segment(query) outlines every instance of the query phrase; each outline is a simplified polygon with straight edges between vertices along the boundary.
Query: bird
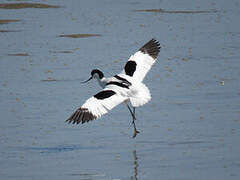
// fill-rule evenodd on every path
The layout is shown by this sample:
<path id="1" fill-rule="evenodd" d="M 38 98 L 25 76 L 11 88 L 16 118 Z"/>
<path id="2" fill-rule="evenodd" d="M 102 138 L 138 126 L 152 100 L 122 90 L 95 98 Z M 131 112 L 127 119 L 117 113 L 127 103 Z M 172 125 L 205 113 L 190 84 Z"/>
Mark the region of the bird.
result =
<path id="1" fill-rule="evenodd" d="M 151 100 L 151 95 L 149 90 L 147 86 L 142 82 L 144 78 L 153 65 L 156 61 L 161 48 L 159 41 L 153 38 L 141 47 L 138 51 L 131 55 L 124 67 L 124 69 L 120 73 L 108 78 L 104 76 L 104 73 L 98 69 L 92 69 L 90 78 L 81 83 L 86 83 L 92 79 L 96 79 L 99 84 L 103 89 L 99 92 L 85 101 L 85 103 L 72 114 L 65 122 L 76 124 L 88 122 L 99 118 L 118 105 L 122 103 L 125 103 L 132 117 L 132 122 L 134 129 L 134 133 L 132 137 L 135 138 L 140 131 L 137 130 L 135 122 L 136 118 L 136 108 L 143 105 L 147 103 Z M 128 105 L 131 104 L 131 107 Z"/>

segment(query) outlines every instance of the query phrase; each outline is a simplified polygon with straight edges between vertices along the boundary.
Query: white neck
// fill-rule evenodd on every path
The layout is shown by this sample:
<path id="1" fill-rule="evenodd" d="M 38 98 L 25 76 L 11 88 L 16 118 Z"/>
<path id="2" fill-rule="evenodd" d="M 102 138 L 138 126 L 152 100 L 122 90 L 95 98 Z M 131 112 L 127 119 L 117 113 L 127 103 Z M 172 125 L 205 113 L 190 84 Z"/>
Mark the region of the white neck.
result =
<path id="1" fill-rule="evenodd" d="M 106 78 L 104 76 L 102 79 L 96 78 L 100 86 L 103 88 L 105 87 L 107 82 L 106 83 Z"/>

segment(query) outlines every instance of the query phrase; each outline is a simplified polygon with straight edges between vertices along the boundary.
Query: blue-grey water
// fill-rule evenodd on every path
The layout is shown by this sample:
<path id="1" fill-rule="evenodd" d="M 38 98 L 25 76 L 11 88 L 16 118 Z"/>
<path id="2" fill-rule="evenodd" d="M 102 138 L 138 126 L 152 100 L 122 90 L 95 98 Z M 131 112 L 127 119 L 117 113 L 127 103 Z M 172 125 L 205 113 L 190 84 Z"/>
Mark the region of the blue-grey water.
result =
<path id="1" fill-rule="evenodd" d="M 0 163 L 0 180 L 40 180 L 44 179 L 61 180 L 157 180 L 198 180 L 209 179 L 223 180 L 227 179 L 236 180 L 240 179 L 240 39 L 240 2 L 236 0 L 180 0 L 150 0 L 146 1 L 132 0 L 94 0 L 82 1 L 72 0 L 12 1 L 2 0 L 0 4 Z M 109 77 L 121 71 L 128 57 L 153 37 L 160 41 L 162 48 L 157 62 L 144 80 L 152 95 L 152 101 L 136 110 L 137 126 L 141 133 L 132 140 L 133 131 L 130 114 L 124 105 L 120 105 L 98 120 L 81 125 L 71 125 L 64 122 L 85 100 L 100 90 L 98 84 L 93 81 L 83 85 L 79 82 L 88 79 L 93 68 L 100 68 Z M 41 3 L 55 6 L 48 8 L 31 7 L 35 4 L 16 5 L 11 8 L 4 3 Z M 81 34 L 96 34 L 99 36 L 85 37 Z M 76 35 L 72 37 L 63 37 L 66 35 Z"/>

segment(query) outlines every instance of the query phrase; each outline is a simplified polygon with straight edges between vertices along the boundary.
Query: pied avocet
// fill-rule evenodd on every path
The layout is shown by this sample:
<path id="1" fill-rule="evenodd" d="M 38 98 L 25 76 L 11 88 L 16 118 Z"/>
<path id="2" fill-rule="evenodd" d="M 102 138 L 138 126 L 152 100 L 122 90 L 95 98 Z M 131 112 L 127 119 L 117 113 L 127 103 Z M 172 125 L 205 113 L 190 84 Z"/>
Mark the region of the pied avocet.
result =
<path id="1" fill-rule="evenodd" d="M 91 70 L 91 76 L 85 83 L 92 79 L 96 79 L 103 90 L 87 100 L 84 104 L 71 115 L 66 121 L 70 123 L 83 123 L 100 118 L 104 114 L 105 114 L 116 106 L 125 101 L 125 103 L 130 112 L 133 119 L 132 123 L 134 127 L 134 133 L 133 138 L 140 132 L 136 129 L 135 120 L 136 120 L 135 111 L 136 107 L 141 106 L 150 101 L 151 97 L 150 92 L 146 85 L 142 83 L 145 76 L 157 59 L 158 55 L 160 51 L 160 44 L 156 39 L 152 39 L 143 46 L 134 54 L 130 57 L 121 73 L 109 78 L 104 77 L 104 73 L 97 69 Z M 132 110 L 128 104 L 130 102 L 133 108 Z"/>

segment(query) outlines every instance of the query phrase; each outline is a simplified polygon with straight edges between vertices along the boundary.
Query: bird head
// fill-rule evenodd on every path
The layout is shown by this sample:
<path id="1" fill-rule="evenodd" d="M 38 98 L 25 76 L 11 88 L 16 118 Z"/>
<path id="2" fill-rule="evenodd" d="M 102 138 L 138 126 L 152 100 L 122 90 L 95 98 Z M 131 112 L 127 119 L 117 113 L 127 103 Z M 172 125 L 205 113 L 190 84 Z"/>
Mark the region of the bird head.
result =
<path id="1" fill-rule="evenodd" d="M 91 77 L 87 80 L 81 83 L 85 83 L 89 81 L 94 78 L 97 79 L 101 79 L 105 76 L 104 75 L 100 70 L 96 69 L 95 69 L 91 71 Z"/>

